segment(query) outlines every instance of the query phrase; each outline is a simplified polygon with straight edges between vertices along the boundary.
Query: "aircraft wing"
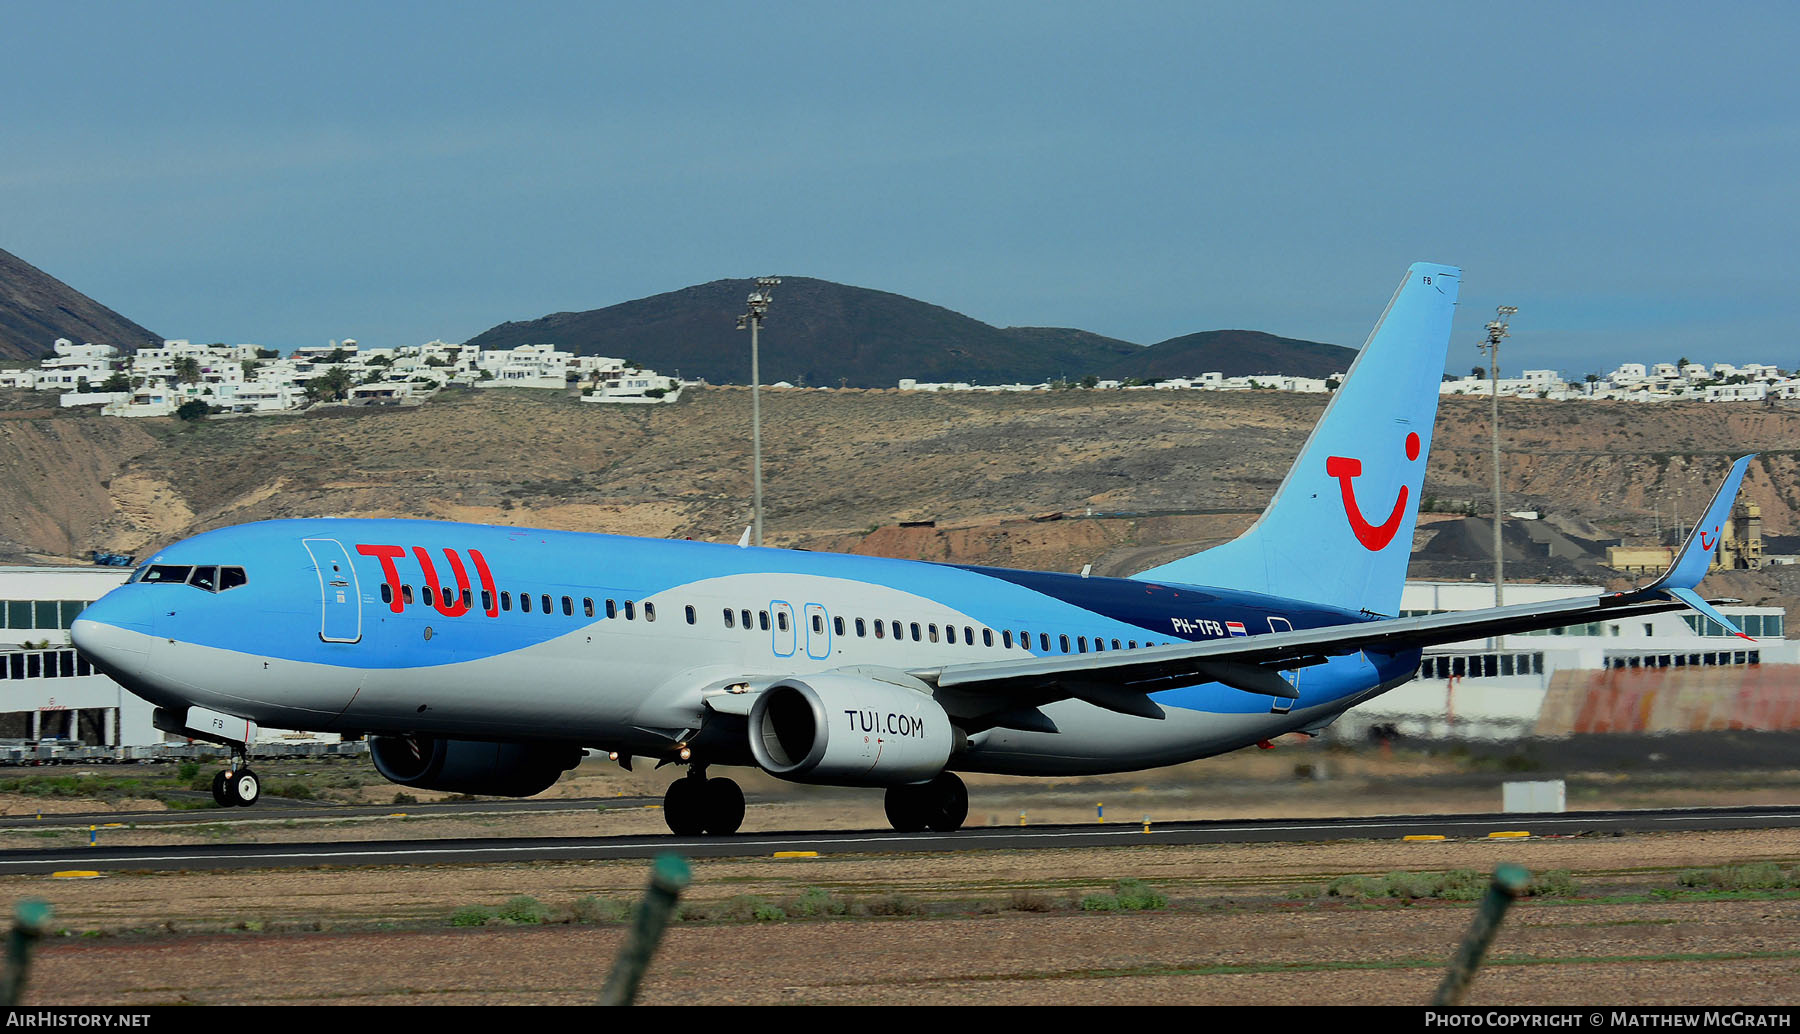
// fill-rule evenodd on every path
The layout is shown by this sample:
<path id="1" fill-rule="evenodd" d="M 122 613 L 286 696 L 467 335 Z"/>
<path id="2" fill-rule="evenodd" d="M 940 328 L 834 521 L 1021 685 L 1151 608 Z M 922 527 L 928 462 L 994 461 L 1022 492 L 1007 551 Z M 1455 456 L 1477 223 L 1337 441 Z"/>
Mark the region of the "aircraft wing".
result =
<path id="1" fill-rule="evenodd" d="M 1031 709 L 1056 700 L 1074 698 L 1119 712 L 1154 718 L 1162 717 L 1161 707 L 1146 695 L 1157 690 L 1214 681 L 1249 693 L 1292 699 L 1298 694 L 1279 673 L 1367 649 L 1390 653 L 1467 640 L 1603 620 L 1613 620 L 1690 607 L 1743 634 L 1692 590 L 1707 570 L 1736 491 L 1751 457 L 1738 459 L 1666 574 L 1644 589 L 1453 613 L 1361 621 L 1323 627 L 1132 650 L 961 664 L 911 670 L 907 673 L 935 687 L 940 701 L 953 716 L 1019 727 L 1041 728 L 1049 721 Z"/>
<path id="2" fill-rule="evenodd" d="M 1326 662 L 1326 658 L 1370 650 L 1391 653 L 1472 639 L 1681 609 L 1689 604 L 1661 591 L 1566 599 L 1474 611 L 1352 623 L 1309 629 L 1132 650 L 952 665 L 931 669 L 912 669 L 907 673 L 933 686 L 952 714 L 969 717 L 1002 709 L 999 705 L 1034 707 L 1060 699 L 1077 698 L 1105 708 L 1146 717 L 1162 717 L 1161 708 L 1146 696 L 1153 691 L 1213 681 L 1250 693 L 1292 699 L 1298 695 L 1280 672 Z"/>

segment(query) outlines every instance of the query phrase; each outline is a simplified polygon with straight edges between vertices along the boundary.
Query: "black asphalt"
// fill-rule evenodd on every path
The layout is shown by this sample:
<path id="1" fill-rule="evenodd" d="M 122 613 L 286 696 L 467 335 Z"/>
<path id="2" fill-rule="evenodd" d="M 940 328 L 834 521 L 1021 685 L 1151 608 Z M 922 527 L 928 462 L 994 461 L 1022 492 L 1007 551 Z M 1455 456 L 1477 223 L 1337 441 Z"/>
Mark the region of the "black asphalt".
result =
<path id="1" fill-rule="evenodd" d="M 0 851 L 0 874 L 45 874 L 62 870 L 142 871 L 410 865 L 521 861 L 630 859 L 671 852 L 690 857 L 769 857 L 778 852 L 813 851 L 823 856 L 983 850 L 1039 850 L 1052 848 L 1269 842 L 1319 842 L 1392 839 L 1415 835 L 1482 840 L 1497 832 L 1526 832 L 1535 837 L 1603 836 L 1650 832 L 1800 827 L 1800 808 L 1707 808 L 1563 813 L 1547 815 L 1462 815 L 1182 822 L 1144 826 L 1133 823 L 972 827 L 952 833 L 900 833 L 889 830 L 746 833 L 724 837 L 653 836 L 422 840 L 343 843 L 225 844 Z M 507 807 L 571 802 L 521 802 Z M 493 801 L 478 806 L 493 811 Z"/>

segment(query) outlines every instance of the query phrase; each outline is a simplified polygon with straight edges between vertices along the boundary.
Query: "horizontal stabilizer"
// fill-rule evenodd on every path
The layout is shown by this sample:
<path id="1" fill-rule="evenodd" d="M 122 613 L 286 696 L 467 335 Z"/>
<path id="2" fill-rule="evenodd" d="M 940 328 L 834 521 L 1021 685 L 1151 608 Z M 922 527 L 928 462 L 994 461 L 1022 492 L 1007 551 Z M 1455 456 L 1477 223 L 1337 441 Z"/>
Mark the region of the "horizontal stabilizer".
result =
<path id="1" fill-rule="evenodd" d="M 1680 587 L 1670 587 L 1664 590 L 1677 598 L 1697 612 L 1719 624 L 1732 634 L 1747 641 L 1756 642 L 1753 638 L 1747 635 L 1734 623 L 1691 589 Z"/>

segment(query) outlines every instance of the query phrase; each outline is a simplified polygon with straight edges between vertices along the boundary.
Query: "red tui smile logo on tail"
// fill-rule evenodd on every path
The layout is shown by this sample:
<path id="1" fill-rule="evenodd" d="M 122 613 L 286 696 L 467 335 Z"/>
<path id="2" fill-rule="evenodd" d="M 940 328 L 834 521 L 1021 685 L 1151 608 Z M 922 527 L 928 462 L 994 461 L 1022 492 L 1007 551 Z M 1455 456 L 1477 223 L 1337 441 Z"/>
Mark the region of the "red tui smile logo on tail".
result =
<path id="1" fill-rule="evenodd" d="M 1362 462 L 1358 459 L 1331 455 L 1326 461 L 1326 474 L 1338 480 L 1346 516 L 1353 532 L 1360 543 L 1369 551 L 1380 551 L 1389 545 L 1400 528 L 1409 496 L 1409 489 L 1404 484 L 1400 489 L 1390 514 L 1381 525 L 1373 525 L 1365 518 L 1356 498 L 1352 481 L 1362 473 Z M 1405 441 L 1405 449 L 1408 460 L 1415 461 L 1419 458 L 1421 443 L 1417 433 L 1409 433 Z"/>

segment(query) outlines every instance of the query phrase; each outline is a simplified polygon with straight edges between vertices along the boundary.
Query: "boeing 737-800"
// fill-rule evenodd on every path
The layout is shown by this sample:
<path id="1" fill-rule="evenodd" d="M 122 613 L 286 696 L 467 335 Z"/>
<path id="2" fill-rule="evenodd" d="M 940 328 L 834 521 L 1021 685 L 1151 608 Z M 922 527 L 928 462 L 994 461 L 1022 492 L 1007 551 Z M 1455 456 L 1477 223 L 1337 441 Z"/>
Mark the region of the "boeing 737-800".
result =
<path id="1" fill-rule="evenodd" d="M 1406 572 L 1461 271 L 1449 266 L 1412 266 L 1264 514 L 1238 539 L 1128 578 L 1105 578 L 703 543 L 411 520 L 327 519 L 272 521 L 214 530 L 168 546 L 73 623 L 73 642 L 93 664 L 154 705 L 159 729 L 230 745 L 233 762 L 213 782 L 220 804 L 251 804 L 260 784 L 248 764 L 258 726 L 365 734 L 380 774 L 406 787 L 521 797 L 544 791 L 589 750 L 688 765 L 664 798 L 668 826 L 680 834 L 736 832 L 745 812 L 738 784 L 708 769 L 752 765 L 790 781 L 885 788 L 887 814 L 897 829 L 956 830 L 967 815 L 962 772 L 1058 775 L 1125 771 L 1187 762 L 1297 731 L 1318 732 L 1351 706 L 1413 678 L 1424 646 L 1689 606 L 1731 625 L 1695 593 L 1750 457 L 1737 461 L 1667 575 L 1638 591 L 1431 616 L 1395 617 Z"/>

